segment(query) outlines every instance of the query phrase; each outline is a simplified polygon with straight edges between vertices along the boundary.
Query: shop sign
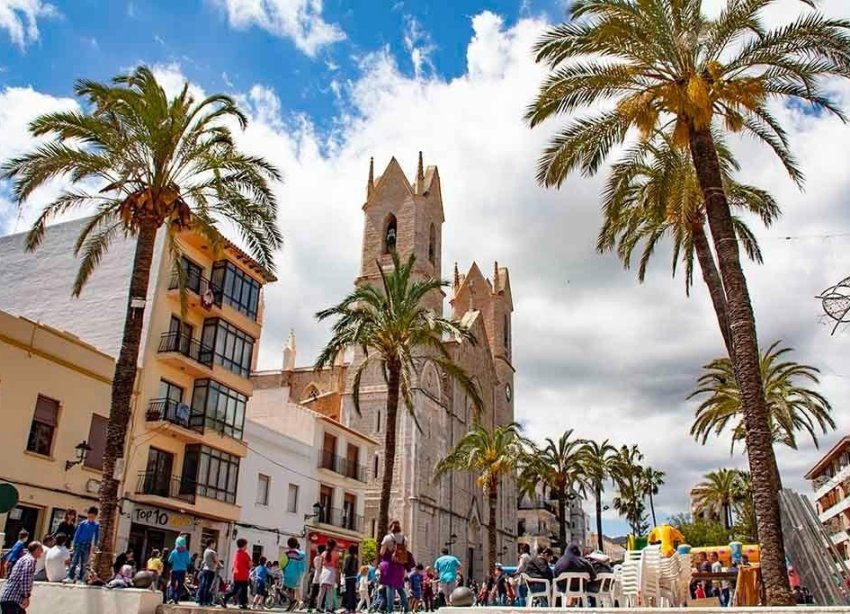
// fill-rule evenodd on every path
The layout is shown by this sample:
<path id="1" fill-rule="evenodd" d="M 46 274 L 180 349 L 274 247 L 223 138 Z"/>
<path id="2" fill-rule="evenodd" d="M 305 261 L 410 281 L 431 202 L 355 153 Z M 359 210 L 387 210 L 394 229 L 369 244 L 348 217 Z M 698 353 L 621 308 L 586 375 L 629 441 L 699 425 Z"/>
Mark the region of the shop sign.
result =
<path id="1" fill-rule="evenodd" d="M 159 528 L 181 532 L 192 532 L 194 526 L 194 522 L 191 516 L 159 508 L 143 506 L 136 506 L 133 512 L 132 517 L 133 522 L 144 525 Z"/>

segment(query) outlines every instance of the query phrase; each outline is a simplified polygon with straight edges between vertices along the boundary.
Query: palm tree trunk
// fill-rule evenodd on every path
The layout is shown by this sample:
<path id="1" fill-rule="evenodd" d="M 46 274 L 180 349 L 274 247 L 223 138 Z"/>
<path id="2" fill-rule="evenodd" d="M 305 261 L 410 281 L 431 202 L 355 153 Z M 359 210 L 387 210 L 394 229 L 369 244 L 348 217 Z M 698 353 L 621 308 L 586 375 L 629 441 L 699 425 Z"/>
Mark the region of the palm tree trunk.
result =
<path id="1" fill-rule="evenodd" d="M 494 573 L 496 560 L 497 540 L 497 519 L 496 521 L 498 502 L 498 485 L 496 479 L 491 479 L 488 490 L 488 504 L 489 508 L 488 527 L 488 544 L 489 572 L 491 576 Z"/>
<path id="2" fill-rule="evenodd" d="M 595 492 L 596 502 L 596 518 L 597 540 L 598 550 L 604 552 L 603 530 L 602 517 L 602 504 L 601 497 L 602 495 L 601 488 L 597 487 Z"/>
<path id="3" fill-rule="evenodd" d="M 557 494 L 558 515 L 559 525 L 559 541 L 561 548 L 562 555 L 566 550 L 567 545 L 566 540 L 566 495 L 563 490 L 559 490 Z"/>
<path id="4" fill-rule="evenodd" d="M 732 360 L 741 397 L 746 433 L 747 452 L 752 479 L 754 499 L 762 552 L 761 566 L 768 606 L 793 605 L 787 574 L 776 479 L 778 475 L 762 382 L 755 322 L 745 277 L 740 262 L 738 246 L 724 189 L 716 149 L 710 130 L 704 129 L 691 129 L 690 140 L 692 158 L 704 197 L 708 220 L 727 300 L 727 313 L 732 340 Z"/>
<path id="5" fill-rule="evenodd" d="M 656 516 L 654 506 L 653 495 L 651 489 L 648 491 L 649 497 L 649 501 L 652 521 L 653 527 L 657 526 Z"/>
<path id="6" fill-rule="evenodd" d="M 728 531 L 731 527 L 731 516 L 730 507 L 728 503 L 724 502 L 723 506 L 724 516 L 724 528 Z"/>
<path id="7" fill-rule="evenodd" d="M 693 242 L 704 281 L 708 289 L 728 355 L 732 360 L 732 345 L 727 312 L 726 298 L 721 278 L 716 266 L 703 225 L 694 225 L 692 230 Z"/>
<path id="8" fill-rule="evenodd" d="M 132 305 L 134 298 L 146 298 L 147 294 L 157 229 L 157 224 L 143 225 L 139 230 L 135 252 L 121 347 L 113 378 L 109 419 L 107 428 L 100 493 L 100 551 L 95 562 L 98 574 L 103 578 L 111 577 L 117 519 L 119 479 L 114 475 L 118 460 L 124 458 L 125 440 L 129 427 L 144 317 L 144 305 L 137 308 Z"/>
<path id="9" fill-rule="evenodd" d="M 384 467 L 379 504 L 378 528 L 377 526 L 379 541 L 388 531 L 390 498 L 393 482 L 396 451 L 397 420 L 400 385 L 400 365 L 396 363 L 389 363 L 387 367 L 389 375 L 388 379 L 387 414 L 384 448 Z"/>

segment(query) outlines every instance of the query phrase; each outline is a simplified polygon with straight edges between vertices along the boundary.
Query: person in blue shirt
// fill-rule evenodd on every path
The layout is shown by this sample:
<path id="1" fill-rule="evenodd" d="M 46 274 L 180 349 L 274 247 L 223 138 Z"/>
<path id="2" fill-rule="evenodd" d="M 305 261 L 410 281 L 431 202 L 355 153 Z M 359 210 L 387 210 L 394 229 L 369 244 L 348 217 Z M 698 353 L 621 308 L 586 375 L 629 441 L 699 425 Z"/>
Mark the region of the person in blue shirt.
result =
<path id="1" fill-rule="evenodd" d="M 26 547 L 29 540 L 29 534 L 26 529 L 22 529 L 18 535 L 18 540 L 12 547 L 3 557 L 3 561 L 5 562 L 6 574 L 8 576 L 15 564 L 25 553 Z"/>
<path id="2" fill-rule="evenodd" d="M 78 583 L 84 583 L 89 559 L 93 548 L 98 543 L 100 526 L 97 520 L 99 511 L 97 507 L 93 506 L 87 510 L 87 518 L 77 526 L 73 539 L 73 554 L 66 582 L 73 582 L 76 574 Z"/>
<path id="3" fill-rule="evenodd" d="M 301 600 L 300 589 L 302 578 L 306 571 L 307 565 L 306 554 L 298 548 L 299 543 L 296 537 L 290 537 L 287 542 L 288 549 L 285 554 L 285 563 L 282 556 L 281 564 L 283 571 L 283 584 L 290 597 L 290 610 L 294 609 Z"/>
<path id="4" fill-rule="evenodd" d="M 264 557 L 260 557 L 259 563 L 254 571 L 254 579 L 256 584 L 255 593 L 252 605 L 256 610 L 263 603 L 268 594 L 267 587 L 270 573 L 269 568 L 270 562 Z"/>
<path id="5" fill-rule="evenodd" d="M 447 548 L 441 549 L 441 556 L 434 563 L 434 567 L 437 573 L 439 590 L 437 598 L 439 608 L 447 604 L 451 595 L 457 585 L 457 576 L 461 563 L 456 557 L 450 554 Z"/>
<path id="6" fill-rule="evenodd" d="M 167 594 L 168 601 L 173 603 L 178 604 L 183 592 L 188 567 L 190 560 L 190 554 L 186 545 L 187 541 L 184 533 L 176 539 L 175 547 L 169 555 L 168 559 L 171 569 Z"/>

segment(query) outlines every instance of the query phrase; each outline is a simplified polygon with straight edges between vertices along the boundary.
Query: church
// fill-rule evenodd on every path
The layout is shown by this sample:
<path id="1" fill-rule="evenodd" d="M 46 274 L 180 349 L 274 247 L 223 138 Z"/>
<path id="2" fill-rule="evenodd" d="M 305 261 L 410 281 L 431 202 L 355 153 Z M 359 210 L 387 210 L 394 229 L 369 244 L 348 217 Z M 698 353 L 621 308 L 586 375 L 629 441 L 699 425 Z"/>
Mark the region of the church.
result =
<path id="1" fill-rule="evenodd" d="M 471 474 L 450 474 L 435 483 L 432 479 L 434 466 L 471 427 L 474 412 L 466 395 L 453 380 L 444 376 L 436 365 L 426 360 L 417 375 L 415 411 L 421 431 L 403 406 L 399 409 L 396 465 L 389 515 L 400 520 L 416 560 L 431 563 L 445 546 L 462 561 L 465 576 L 482 579 L 487 569 L 486 537 L 487 501 Z M 391 251 L 396 250 L 403 262 L 412 253 L 416 255 L 415 276 L 443 278 L 442 235 L 444 216 L 440 179 L 436 166 L 424 167 L 421 152 L 415 176 L 411 182 L 394 157 L 377 179 L 371 162 L 365 199 L 361 267 L 354 284 L 381 284 L 378 266 L 392 267 Z M 478 385 L 484 404 L 479 420 L 490 427 L 514 421 L 514 409 L 511 322 L 513 307 L 508 269 L 495 264 L 488 279 L 475 263 L 462 275 L 455 264 L 450 286 L 450 314 L 474 331 L 478 344 L 451 341 L 447 344 L 452 355 Z M 385 441 L 386 385 L 380 372 L 363 374 L 360 398 L 361 414 L 355 411 L 351 393 L 355 368 L 362 357 L 357 349 L 349 359 L 320 372 L 286 363 L 281 376 L 293 399 L 379 442 Z M 506 479 L 499 493 L 497 560 L 513 565 L 516 555 L 517 506 L 515 481 Z M 363 533 L 375 537 L 384 449 L 380 447 L 373 458 L 358 460 L 367 467 L 369 477 L 365 504 Z M 428 307 L 442 313 L 446 295 L 439 291 L 428 298 Z"/>

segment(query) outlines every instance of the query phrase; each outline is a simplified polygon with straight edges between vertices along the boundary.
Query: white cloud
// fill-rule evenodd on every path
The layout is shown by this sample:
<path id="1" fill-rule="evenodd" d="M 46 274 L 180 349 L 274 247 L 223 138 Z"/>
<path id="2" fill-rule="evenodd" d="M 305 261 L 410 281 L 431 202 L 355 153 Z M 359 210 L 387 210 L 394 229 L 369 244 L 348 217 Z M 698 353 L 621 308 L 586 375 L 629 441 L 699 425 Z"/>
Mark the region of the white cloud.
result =
<path id="1" fill-rule="evenodd" d="M 432 74 L 434 71 L 434 66 L 431 59 L 431 55 L 435 49 L 433 42 L 429 33 L 424 30 L 420 22 L 413 15 L 406 15 L 404 18 L 404 24 L 403 41 L 405 48 L 410 55 L 410 59 L 414 69 L 414 74 L 415 78 L 420 79 L 426 76 L 426 73 Z"/>
<path id="2" fill-rule="evenodd" d="M 243 29 L 252 26 L 257 26 L 275 35 L 291 39 L 297 48 L 310 56 L 314 56 L 321 47 L 337 42 L 345 38 L 345 34 L 337 25 L 325 21 L 322 15 L 322 0 L 215 0 L 226 12 L 228 20 L 233 27 Z"/>
<path id="3" fill-rule="evenodd" d="M 686 400 L 703 364 L 723 351 L 708 296 L 698 279 L 690 299 L 685 296 L 682 279 L 670 279 L 669 252 L 660 245 L 645 284 L 637 285 L 634 271 L 623 271 L 612 255 L 598 256 L 593 247 L 600 223 L 599 198 L 603 178 L 571 178 L 560 191 L 540 189 L 534 182 L 535 161 L 550 134 L 548 127 L 530 131 L 521 118 L 543 74 L 532 61 L 531 48 L 545 22 L 528 17 L 507 28 L 499 16 L 486 11 L 472 18 L 473 34 L 466 49 L 467 73 L 453 80 L 404 76 L 386 47 L 361 58 L 362 76 L 338 90 L 348 100 L 331 136 L 318 134 L 307 117 L 289 115 L 272 88 L 258 83 L 244 91 L 239 100 L 254 119 L 240 141 L 248 151 L 268 157 L 284 172 L 284 183 L 277 188 L 285 244 L 277 260 L 279 281 L 267 288 L 260 367 L 279 366 L 281 348 L 291 327 L 298 334 L 299 364 L 311 364 L 328 333 L 312 316 L 350 290 L 359 267 L 363 204 L 369 156 L 374 156 L 378 174 L 394 154 L 409 174 L 415 171 L 417 150 L 424 150 L 426 164 L 439 164 L 444 198 L 444 277 L 456 260 L 464 270 L 475 259 L 488 272 L 494 259 L 510 268 L 516 310 L 514 328 L 517 415 L 535 438 L 572 428 L 581 436 L 639 443 L 649 462 L 668 473 L 658 501 L 660 516 L 686 510 L 688 490 L 705 470 L 745 462 L 740 455 L 730 459 L 728 439 L 700 446 L 687 436 L 695 404 Z M 850 238 L 783 240 L 784 235 L 811 237 L 848 232 L 846 196 L 850 189 L 844 156 L 850 128 L 829 117 L 814 117 L 785 108 L 781 116 L 808 177 L 806 193 L 797 191 L 765 148 L 743 141 L 739 146 L 745 180 L 770 189 L 783 207 L 784 217 L 773 229 L 758 228 L 766 264 L 746 267 L 763 347 L 778 337 L 797 349 L 793 358 L 823 369 L 822 392 L 834 402 L 839 431 L 823 439 L 823 448 L 850 429 L 850 417 L 841 404 L 850 389 L 850 368 L 846 367 L 847 330 L 831 338 L 814 295 L 847 275 L 846 254 Z M 780 449 L 779 460 L 786 485 L 806 490 L 801 475 L 820 453 L 805 439 L 798 453 Z M 34 114 L 28 102 L 42 96 L 30 91 L 13 105 L 8 95 L 0 97 L 0 126 L 12 119 L 17 151 L 28 143 L 19 130 Z M 178 65 L 157 68 L 169 92 L 180 88 L 183 78 Z M 825 8 L 832 11 L 842 0 L 832 0 Z M 843 101 L 850 102 L 850 90 L 843 88 Z"/>
<path id="4" fill-rule="evenodd" d="M 37 22 L 39 18 L 46 18 L 58 16 L 58 12 L 54 6 L 41 0 L 0 0 L 0 28 L 7 31 L 13 43 L 22 49 L 39 39 L 39 32 Z"/>

